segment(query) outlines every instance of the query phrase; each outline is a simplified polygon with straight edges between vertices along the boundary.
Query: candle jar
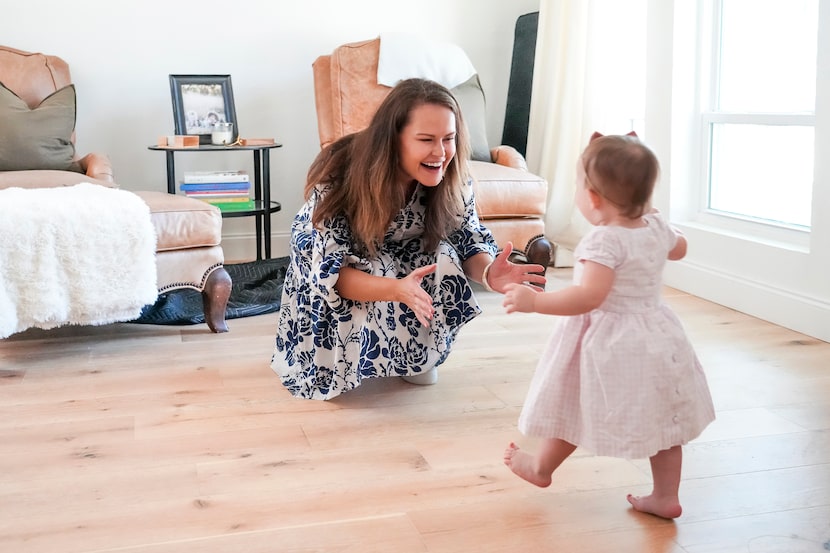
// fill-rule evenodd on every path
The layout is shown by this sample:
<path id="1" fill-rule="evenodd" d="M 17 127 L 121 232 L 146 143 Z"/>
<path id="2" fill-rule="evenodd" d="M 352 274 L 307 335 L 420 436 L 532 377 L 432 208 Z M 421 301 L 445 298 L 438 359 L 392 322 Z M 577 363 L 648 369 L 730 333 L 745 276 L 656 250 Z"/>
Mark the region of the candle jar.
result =
<path id="1" fill-rule="evenodd" d="M 231 144 L 233 141 L 232 134 L 233 136 L 233 124 L 229 122 L 219 122 L 214 125 L 211 136 L 211 142 L 215 145 L 224 145 Z"/>

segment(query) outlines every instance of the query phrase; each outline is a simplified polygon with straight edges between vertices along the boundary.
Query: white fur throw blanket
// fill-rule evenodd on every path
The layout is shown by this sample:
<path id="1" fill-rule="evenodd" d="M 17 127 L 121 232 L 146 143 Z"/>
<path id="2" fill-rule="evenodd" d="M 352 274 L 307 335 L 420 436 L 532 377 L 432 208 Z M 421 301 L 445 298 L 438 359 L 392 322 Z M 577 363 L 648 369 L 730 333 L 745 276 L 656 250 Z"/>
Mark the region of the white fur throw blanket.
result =
<path id="1" fill-rule="evenodd" d="M 11 188 L 0 191 L 0 339 L 33 326 L 46 329 L 68 324 L 97 325 L 136 319 L 144 306 L 155 302 L 157 296 L 155 254 L 156 240 L 148 206 L 136 194 L 89 183 L 83 183 L 68 187 L 33 189 Z"/>

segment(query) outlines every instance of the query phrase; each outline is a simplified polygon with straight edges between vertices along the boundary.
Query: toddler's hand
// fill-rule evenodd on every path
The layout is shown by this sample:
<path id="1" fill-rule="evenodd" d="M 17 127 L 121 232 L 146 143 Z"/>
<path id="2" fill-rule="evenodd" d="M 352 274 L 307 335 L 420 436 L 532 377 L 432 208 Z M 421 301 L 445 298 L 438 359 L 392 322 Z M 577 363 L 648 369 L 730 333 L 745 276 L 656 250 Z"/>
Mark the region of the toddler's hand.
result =
<path id="1" fill-rule="evenodd" d="M 531 313 L 535 311 L 534 307 L 536 294 L 540 293 L 540 289 L 528 285 L 511 283 L 505 286 L 505 297 L 503 301 L 503 305 L 508 313 L 519 312 Z"/>

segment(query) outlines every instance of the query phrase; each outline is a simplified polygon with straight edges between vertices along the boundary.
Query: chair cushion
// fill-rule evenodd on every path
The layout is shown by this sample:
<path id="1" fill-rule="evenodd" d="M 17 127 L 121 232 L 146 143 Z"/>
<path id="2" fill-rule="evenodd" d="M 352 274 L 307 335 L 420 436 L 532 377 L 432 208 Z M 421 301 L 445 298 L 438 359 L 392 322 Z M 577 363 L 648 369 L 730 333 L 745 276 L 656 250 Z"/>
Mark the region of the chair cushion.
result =
<path id="1" fill-rule="evenodd" d="M 150 208 L 152 221 L 156 231 L 157 241 L 156 249 L 158 252 L 219 245 L 221 243 L 222 219 L 220 210 L 214 206 L 193 198 L 154 191 L 138 191 L 134 193 L 140 196 Z"/>
<path id="2" fill-rule="evenodd" d="M 51 94 L 33 109 L 15 93 L 0 82 L 0 171 L 31 170 L 37 169 L 81 171 L 80 165 L 74 160 L 75 148 L 72 139 L 76 118 L 76 99 L 74 85 L 68 85 Z"/>
<path id="3" fill-rule="evenodd" d="M 542 218 L 545 212 L 547 197 L 547 183 L 543 178 L 529 172 L 492 163 L 471 161 L 470 168 L 473 181 L 478 213 L 481 219 L 526 217 Z"/>
<path id="4" fill-rule="evenodd" d="M 486 112 L 485 97 L 477 73 L 465 82 L 451 89 L 451 91 L 458 103 L 468 131 L 473 160 L 488 162 L 492 161 L 487 139 L 486 124 Z"/>

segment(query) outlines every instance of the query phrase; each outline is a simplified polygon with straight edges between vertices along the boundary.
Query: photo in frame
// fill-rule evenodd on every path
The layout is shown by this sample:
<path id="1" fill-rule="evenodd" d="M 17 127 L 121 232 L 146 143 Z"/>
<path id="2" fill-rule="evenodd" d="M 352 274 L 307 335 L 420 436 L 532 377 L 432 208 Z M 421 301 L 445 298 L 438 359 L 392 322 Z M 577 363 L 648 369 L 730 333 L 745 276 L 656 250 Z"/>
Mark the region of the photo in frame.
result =
<path id="1" fill-rule="evenodd" d="M 238 130 L 231 79 L 231 75 L 174 75 L 169 75 L 176 135 L 198 135 L 200 144 L 210 144 L 214 124 L 220 122 L 233 123 L 232 142 L 238 139 Z"/>

